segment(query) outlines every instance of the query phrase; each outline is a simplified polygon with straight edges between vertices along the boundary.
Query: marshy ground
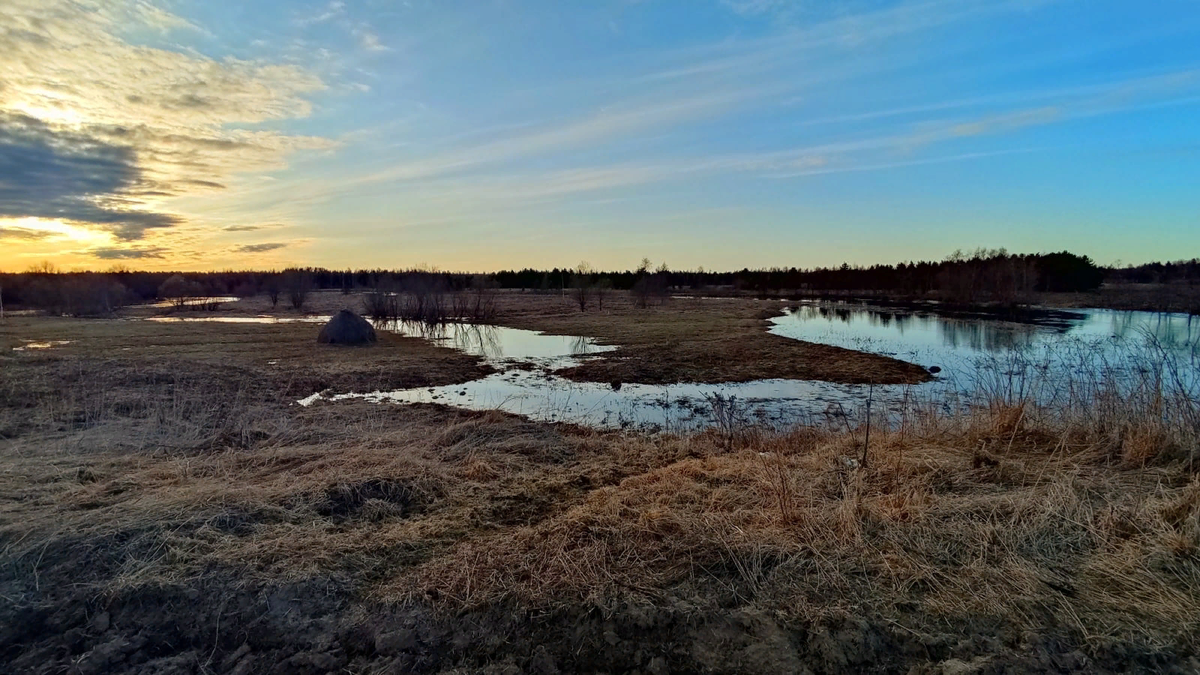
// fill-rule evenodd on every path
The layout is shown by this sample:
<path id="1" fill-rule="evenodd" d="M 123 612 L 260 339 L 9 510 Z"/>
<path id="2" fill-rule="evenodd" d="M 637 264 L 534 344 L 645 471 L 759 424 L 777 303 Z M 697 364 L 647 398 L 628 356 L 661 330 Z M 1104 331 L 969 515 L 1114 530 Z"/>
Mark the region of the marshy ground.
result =
<path id="1" fill-rule="evenodd" d="M 1101 425 L 1052 422 L 1029 409 L 997 405 L 966 417 L 915 419 L 901 429 L 872 433 L 865 467 L 862 430 L 815 428 L 680 435 L 603 431 L 430 405 L 399 406 L 350 401 L 301 407 L 294 400 L 320 390 L 353 391 L 460 383 L 488 372 L 481 360 L 388 332 L 370 349 L 317 347 L 314 324 L 161 323 L 131 320 L 84 321 L 20 316 L 0 322 L 0 659 L 9 672 L 156 673 L 351 672 L 819 672 L 1196 672 L 1200 667 L 1200 489 L 1192 437 L 1133 414 Z M 504 296 L 503 324 L 596 338 L 619 347 L 572 371 L 572 378 L 651 383 L 805 377 L 854 382 L 914 382 L 926 376 L 909 363 L 767 335 L 764 322 L 777 302 L 684 300 L 642 310 L 615 296 L 601 312 L 580 313 L 559 296 Z M 312 311 L 329 314 L 348 302 L 345 296 L 317 293 Z M 228 313 L 255 314 L 266 309 L 261 300 L 232 304 Z M 28 342 L 65 341 L 49 349 L 11 350 Z"/>

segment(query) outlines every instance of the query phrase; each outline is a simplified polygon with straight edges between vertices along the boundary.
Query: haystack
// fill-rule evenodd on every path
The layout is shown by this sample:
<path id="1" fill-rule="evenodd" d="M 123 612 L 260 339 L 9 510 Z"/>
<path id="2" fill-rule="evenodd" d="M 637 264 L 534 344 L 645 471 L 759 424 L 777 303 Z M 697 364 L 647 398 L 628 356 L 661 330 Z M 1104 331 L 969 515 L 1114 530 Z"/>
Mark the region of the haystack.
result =
<path id="1" fill-rule="evenodd" d="M 376 334 L 374 328 L 369 322 L 353 312 L 343 309 L 329 320 L 321 330 L 318 336 L 318 342 L 326 344 L 359 345 L 374 343 L 376 339 Z"/>

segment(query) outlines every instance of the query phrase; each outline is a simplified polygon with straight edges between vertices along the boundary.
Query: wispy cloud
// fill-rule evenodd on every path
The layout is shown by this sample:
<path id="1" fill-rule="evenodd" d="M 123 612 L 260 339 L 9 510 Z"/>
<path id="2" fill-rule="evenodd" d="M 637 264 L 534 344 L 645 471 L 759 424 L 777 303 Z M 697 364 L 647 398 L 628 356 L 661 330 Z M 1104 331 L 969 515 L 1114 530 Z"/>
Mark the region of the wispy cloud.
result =
<path id="1" fill-rule="evenodd" d="M 93 257 L 103 260 L 127 260 L 162 259 L 168 253 L 167 249 L 160 247 L 127 248 L 111 247 L 93 249 L 87 252 Z"/>
<path id="2" fill-rule="evenodd" d="M 234 253 L 262 253 L 286 248 L 290 244 L 282 242 L 271 242 L 269 243 L 262 243 L 237 246 L 232 249 Z"/>
<path id="3" fill-rule="evenodd" d="M 301 26 L 306 26 L 325 23 L 344 16 L 345 14 L 345 2 L 338 0 L 333 0 L 315 13 L 300 17 L 295 22 Z"/>
<path id="4" fill-rule="evenodd" d="M 53 233 L 43 230 L 38 230 L 14 227 L 0 227 L 0 240 L 25 241 L 36 241 L 45 239 L 51 237 Z"/>
<path id="5" fill-rule="evenodd" d="M 53 0 L 8 0 L 0 8 L 0 72 L 6 73 L 0 100 L 0 216 L 59 218 L 93 225 L 126 240 L 140 239 L 148 230 L 173 228 L 185 221 L 184 216 L 166 211 L 161 204 L 172 196 L 225 189 L 222 178 L 240 172 L 284 167 L 286 155 L 297 150 L 332 147 L 325 139 L 290 136 L 273 131 L 229 127 L 307 116 L 312 108 L 307 96 L 324 88 L 321 79 L 297 66 L 226 59 L 218 61 L 197 54 L 128 44 L 118 35 L 138 26 L 167 32 L 192 25 L 142 0 L 83 1 Z"/>

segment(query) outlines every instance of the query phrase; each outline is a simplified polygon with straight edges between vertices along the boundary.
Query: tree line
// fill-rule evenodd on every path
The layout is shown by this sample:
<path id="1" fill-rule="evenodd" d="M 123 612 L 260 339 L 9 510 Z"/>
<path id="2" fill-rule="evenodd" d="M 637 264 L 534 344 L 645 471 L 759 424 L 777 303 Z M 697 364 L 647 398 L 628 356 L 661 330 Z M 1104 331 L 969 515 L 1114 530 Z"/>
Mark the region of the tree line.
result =
<path id="1" fill-rule="evenodd" d="M 1004 250 L 980 249 L 970 253 L 958 251 L 942 260 L 861 266 L 845 264 L 836 267 L 745 269 L 737 271 L 675 270 L 644 258 L 635 270 L 598 271 L 586 263 L 564 268 L 507 270 L 485 275 L 424 269 L 362 269 L 294 268 L 278 271 L 150 272 L 117 267 L 104 272 L 61 272 L 45 262 L 18 274 L 0 274 L 0 298 L 6 305 L 34 307 L 56 313 L 82 315 L 109 313 L 124 304 L 162 299 L 268 295 L 274 305 L 282 297 L 299 310 L 308 291 L 338 289 L 346 293 L 361 289 L 400 291 L 419 288 L 458 294 L 486 287 L 569 294 L 581 307 L 602 306 L 609 290 L 629 291 L 639 307 L 662 301 L 674 290 L 715 289 L 764 294 L 797 292 L 881 295 L 905 298 L 935 298 L 948 303 L 968 305 L 987 303 L 1013 307 L 1031 302 L 1039 292 L 1091 292 L 1105 282 L 1150 283 L 1196 283 L 1200 278 L 1200 263 L 1196 260 L 1114 268 L 1098 267 L 1089 257 L 1068 252 L 1011 254 Z"/>

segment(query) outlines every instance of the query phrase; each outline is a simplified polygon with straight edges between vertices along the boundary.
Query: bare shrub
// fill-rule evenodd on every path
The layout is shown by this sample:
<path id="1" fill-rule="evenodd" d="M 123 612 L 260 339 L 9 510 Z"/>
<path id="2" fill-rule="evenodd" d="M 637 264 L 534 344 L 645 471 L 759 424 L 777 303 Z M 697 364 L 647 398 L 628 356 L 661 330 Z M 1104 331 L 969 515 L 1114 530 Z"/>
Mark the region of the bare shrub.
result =
<path id="1" fill-rule="evenodd" d="M 169 301 L 177 309 L 182 309 L 193 299 L 203 295 L 203 290 L 199 282 L 191 281 L 178 273 L 167 278 L 159 287 L 158 294 L 159 298 Z"/>
<path id="2" fill-rule="evenodd" d="M 400 300 L 397 294 L 391 291 L 385 286 L 376 286 L 366 294 L 363 301 L 365 314 L 376 321 L 394 321 L 400 318 Z"/>
<path id="3" fill-rule="evenodd" d="M 637 279 L 631 289 L 635 306 L 644 309 L 653 304 L 663 304 L 669 297 L 669 289 L 670 271 L 665 262 L 660 264 L 652 273 L 651 268 L 652 263 L 648 258 L 644 258 L 635 273 Z"/>
<path id="4" fill-rule="evenodd" d="M 593 273 L 590 265 L 586 262 L 581 262 L 572 275 L 570 280 L 572 298 L 578 304 L 581 311 L 586 311 L 589 303 L 593 295 Z"/>
<path id="5" fill-rule="evenodd" d="M 598 309 L 603 311 L 604 301 L 612 289 L 612 281 L 607 277 L 602 277 L 593 284 L 592 291 L 593 296 L 596 300 Z"/>
<path id="6" fill-rule="evenodd" d="M 312 275 L 307 270 L 285 270 L 282 280 L 282 284 L 286 292 L 289 303 L 294 310 L 302 310 L 306 304 L 308 296 L 312 288 Z"/>
<path id="7" fill-rule="evenodd" d="M 477 323 L 493 323 L 497 314 L 497 294 L 498 284 L 485 275 L 476 275 L 472 277 L 468 293 L 468 302 L 463 313 L 459 315 L 460 319 L 467 320 Z"/>
<path id="8" fill-rule="evenodd" d="M 273 273 L 266 278 L 263 283 L 263 289 L 266 293 L 270 301 L 272 309 L 277 307 L 280 297 L 283 285 L 281 276 Z"/>
<path id="9" fill-rule="evenodd" d="M 446 296 L 447 292 L 445 283 L 440 275 L 420 273 L 408 275 L 401 285 L 401 298 L 399 312 L 399 319 L 435 324 L 447 322 L 452 317 Z"/>

